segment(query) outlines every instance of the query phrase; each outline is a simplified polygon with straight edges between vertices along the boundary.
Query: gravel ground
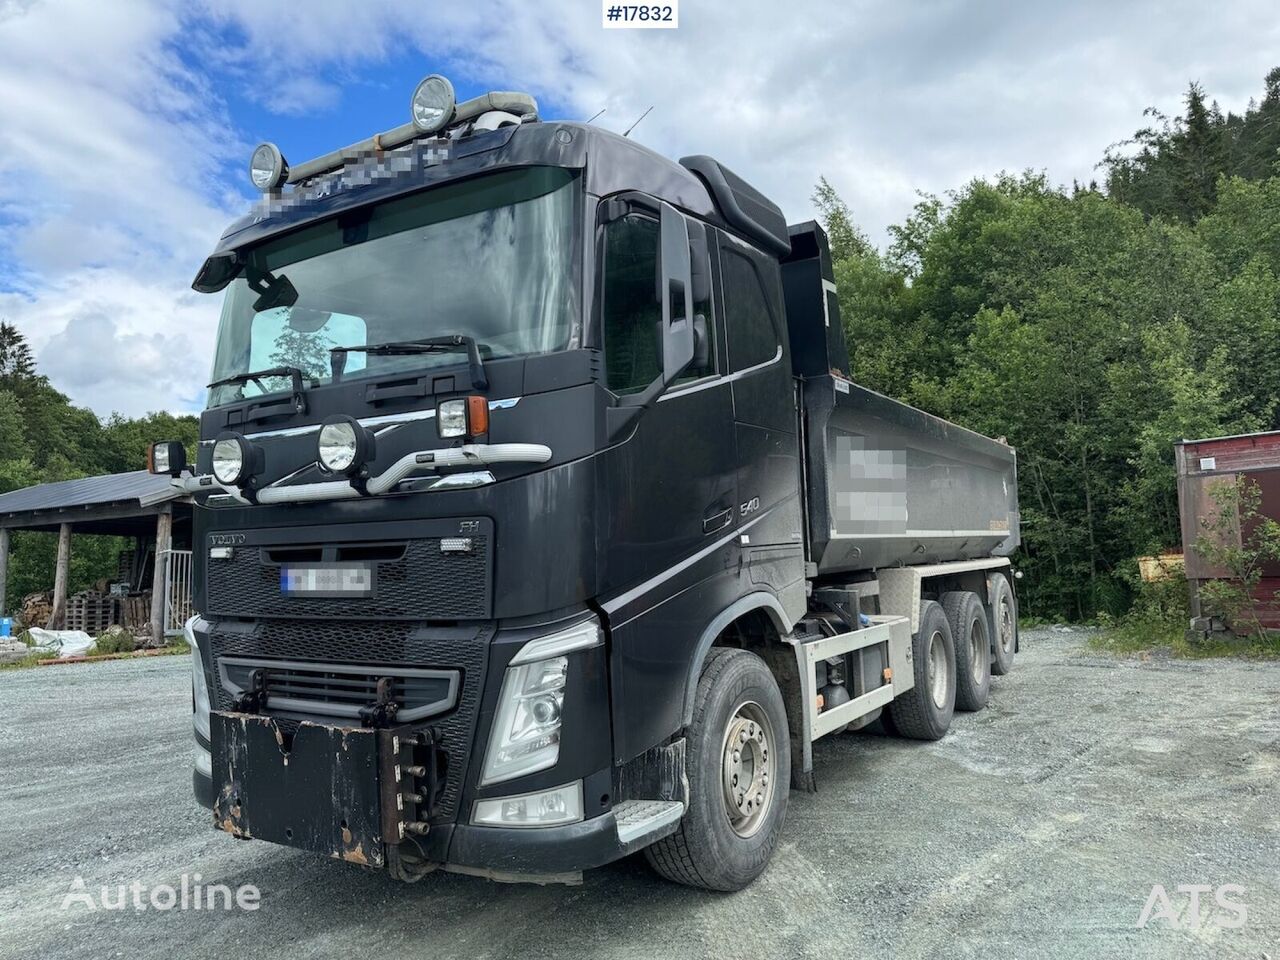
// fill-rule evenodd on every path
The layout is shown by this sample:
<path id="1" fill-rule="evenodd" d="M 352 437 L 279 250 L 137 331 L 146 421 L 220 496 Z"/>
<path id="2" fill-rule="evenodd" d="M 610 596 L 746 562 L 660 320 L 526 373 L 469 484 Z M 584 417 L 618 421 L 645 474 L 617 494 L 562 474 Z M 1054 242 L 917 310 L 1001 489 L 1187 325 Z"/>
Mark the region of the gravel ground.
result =
<path id="1" fill-rule="evenodd" d="M 958 716 L 947 738 L 932 745 L 867 734 L 830 737 L 816 745 L 817 794 L 792 793 L 783 840 L 767 874 L 740 895 L 714 895 L 660 883 L 638 857 L 590 873 L 578 887 L 507 886 L 442 872 L 405 887 L 377 874 L 263 843 L 237 841 L 213 830 L 190 796 L 189 676 L 185 658 L 160 658 L 0 673 L 0 957 L 296 957 L 353 955 L 371 947 L 384 954 L 448 957 L 866 957 L 1280 957 L 1280 663 L 1121 660 L 1089 654 L 1082 631 L 1027 631 L 1014 673 L 996 680 L 987 710 Z M 255 884 L 263 897 L 256 913 L 61 909 L 77 875 L 93 893 L 104 884 L 179 885 L 181 875 L 199 873 L 204 883 Z M 1208 894 L 1200 925 L 1192 930 L 1181 884 L 1241 884 L 1248 914 L 1243 928 L 1227 928 Z M 1140 930 L 1137 921 L 1155 883 L 1164 885 L 1182 923 L 1156 918 Z"/>

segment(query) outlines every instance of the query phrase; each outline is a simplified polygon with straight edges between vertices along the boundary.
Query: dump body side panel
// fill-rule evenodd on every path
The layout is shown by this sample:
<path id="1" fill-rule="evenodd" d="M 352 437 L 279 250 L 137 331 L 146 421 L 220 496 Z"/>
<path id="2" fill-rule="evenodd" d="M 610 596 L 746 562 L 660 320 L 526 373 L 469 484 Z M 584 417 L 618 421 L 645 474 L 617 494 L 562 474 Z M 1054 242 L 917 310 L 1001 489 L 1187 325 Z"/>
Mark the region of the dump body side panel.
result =
<path id="1" fill-rule="evenodd" d="M 832 375 L 805 379 L 804 394 L 810 557 L 820 576 L 906 564 L 936 563 L 1011 553 L 1020 544 L 1015 450 L 1007 446 Z"/>

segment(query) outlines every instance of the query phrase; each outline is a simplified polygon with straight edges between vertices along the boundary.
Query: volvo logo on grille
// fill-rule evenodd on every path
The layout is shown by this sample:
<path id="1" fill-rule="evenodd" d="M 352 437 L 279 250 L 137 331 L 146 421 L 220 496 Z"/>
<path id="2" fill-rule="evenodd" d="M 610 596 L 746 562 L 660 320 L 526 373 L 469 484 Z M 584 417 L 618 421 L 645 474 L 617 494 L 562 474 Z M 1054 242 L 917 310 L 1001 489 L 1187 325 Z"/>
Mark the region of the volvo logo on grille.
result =
<path id="1" fill-rule="evenodd" d="M 247 538 L 245 534 L 239 533 L 234 534 L 209 534 L 209 543 L 213 546 L 237 546 L 245 544 Z"/>

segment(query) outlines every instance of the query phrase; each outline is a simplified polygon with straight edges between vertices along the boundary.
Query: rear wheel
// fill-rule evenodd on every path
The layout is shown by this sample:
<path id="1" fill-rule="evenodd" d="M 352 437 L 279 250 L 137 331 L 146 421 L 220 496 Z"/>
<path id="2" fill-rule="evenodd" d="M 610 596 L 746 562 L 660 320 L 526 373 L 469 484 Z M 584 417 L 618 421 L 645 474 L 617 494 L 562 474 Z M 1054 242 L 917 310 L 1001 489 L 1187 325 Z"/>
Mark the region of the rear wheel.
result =
<path id="1" fill-rule="evenodd" d="M 989 578 L 989 598 L 991 602 L 986 608 L 989 631 L 992 642 L 993 655 L 991 673 L 998 676 L 1011 672 L 1017 647 L 1018 631 L 1016 598 L 1006 577 L 998 572 Z"/>
<path id="2" fill-rule="evenodd" d="M 940 604 L 925 600 L 921 605 L 919 629 L 912 639 L 912 651 L 914 678 L 914 687 L 891 702 L 889 710 L 893 726 L 905 737 L 924 740 L 938 740 L 947 732 L 954 712 L 956 691 L 956 667 L 954 642 L 950 626 Z"/>
<path id="3" fill-rule="evenodd" d="M 732 891 L 744 888 L 764 870 L 778 841 L 785 817 L 790 781 L 790 741 L 783 699 L 773 675 L 760 657 L 741 649 L 713 648 L 699 680 L 693 720 L 686 733 L 689 804 L 678 831 L 645 849 L 646 857 L 659 874 L 672 881 L 713 890 Z"/>
<path id="4" fill-rule="evenodd" d="M 987 614 L 977 594 L 964 591 L 944 593 L 942 604 L 955 641 L 956 668 L 956 709 L 968 711 L 980 710 L 987 704 L 990 688 L 992 652 Z"/>

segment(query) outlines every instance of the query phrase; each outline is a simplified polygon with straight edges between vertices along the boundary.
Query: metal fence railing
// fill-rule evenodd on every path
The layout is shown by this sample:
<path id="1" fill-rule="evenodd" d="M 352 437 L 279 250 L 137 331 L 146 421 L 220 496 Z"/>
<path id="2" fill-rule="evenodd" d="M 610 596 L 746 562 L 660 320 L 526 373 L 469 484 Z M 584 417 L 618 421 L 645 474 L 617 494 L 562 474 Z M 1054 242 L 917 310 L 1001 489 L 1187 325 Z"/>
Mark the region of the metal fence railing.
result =
<path id="1" fill-rule="evenodd" d="M 171 549 L 163 552 L 165 559 L 165 580 L 164 599 L 165 607 L 164 630 L 166 635 L 177 635 L 181 633 L 186 622 L 192 614 L 191 583 L 191 551 Z"/>

